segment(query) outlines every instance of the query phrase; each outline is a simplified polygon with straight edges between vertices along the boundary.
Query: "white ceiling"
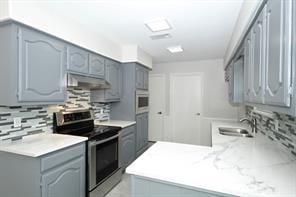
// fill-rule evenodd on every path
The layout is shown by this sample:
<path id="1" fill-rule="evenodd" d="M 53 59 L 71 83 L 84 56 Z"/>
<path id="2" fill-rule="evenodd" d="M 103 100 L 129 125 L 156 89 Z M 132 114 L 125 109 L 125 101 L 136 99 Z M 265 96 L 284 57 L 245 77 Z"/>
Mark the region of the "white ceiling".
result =
<path id="1" fill-rule="evenodd" d="M 243 0 L 144 0 L 62 0 L 56 1 L 44 1 L 43 8 L 48 9 L 55 14 L 59 14 L 72 19 L 81 24 L 88 27 L 112 40 L 124 45 L 131 45 L 135 44 L 152 56 L 154 63 L 166 62 L 200 60 L 204 59 L 223 58 L 242 4 Z M 167 18 L 174 29 L 162 32 L 161 33 L 170 33 L 172 38 L 160 40 L 151 40 L 150 36 L 155 35 L 160 33 L 151 33 L 143 23 L 156 18 Z M 166 49 L 166 47 L 180 45 L 184 48 L 184 53 L 170 54 Z"/>

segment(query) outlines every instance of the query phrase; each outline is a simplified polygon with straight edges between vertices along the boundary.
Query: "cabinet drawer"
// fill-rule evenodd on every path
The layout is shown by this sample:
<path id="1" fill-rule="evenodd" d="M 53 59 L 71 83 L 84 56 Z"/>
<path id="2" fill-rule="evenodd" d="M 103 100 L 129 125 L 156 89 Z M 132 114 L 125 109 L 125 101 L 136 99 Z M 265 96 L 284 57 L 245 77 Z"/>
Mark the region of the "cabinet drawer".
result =
<path id="1" fill-rule="evenodd" d="M 41 159 L 41 170 L 42 172 L 52 168 L 56 166 L 61 164 L 85 154 L 85 143 L 81 143 L 81 144 L 73 146 L 64 150 L 52 153 L 51 154 L 46 156 Z"/>
<path id="2" fill-rule="evenodd" d="M 126 136 L 130 134 L 135 133 L 135 125 L 133 125 L 122 129 L 121 134 L 122 136 Z"/>

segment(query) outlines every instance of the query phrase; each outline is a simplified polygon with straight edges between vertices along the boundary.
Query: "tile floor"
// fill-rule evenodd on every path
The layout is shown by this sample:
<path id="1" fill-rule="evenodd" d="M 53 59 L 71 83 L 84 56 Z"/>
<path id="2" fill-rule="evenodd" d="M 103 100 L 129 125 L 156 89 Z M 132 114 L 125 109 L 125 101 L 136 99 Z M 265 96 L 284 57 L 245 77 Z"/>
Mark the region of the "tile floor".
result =
<path id="1" fill-rule="evenodd" d="M 131 197 L 131 179 L 130 175 L 124 173 L 122 179 L 122 181 L 109 192 L 105 197 Z M 148 148 L 149 148 L 156 142 L 149 141 Z"/>
<path id="2" fill-rule="evenodd" d="M 107 197 L 131 197 L 131 180 L 130 175 L 126 174 L 123 174 L 122 181 L 109 192 L 106 196 Z"/>

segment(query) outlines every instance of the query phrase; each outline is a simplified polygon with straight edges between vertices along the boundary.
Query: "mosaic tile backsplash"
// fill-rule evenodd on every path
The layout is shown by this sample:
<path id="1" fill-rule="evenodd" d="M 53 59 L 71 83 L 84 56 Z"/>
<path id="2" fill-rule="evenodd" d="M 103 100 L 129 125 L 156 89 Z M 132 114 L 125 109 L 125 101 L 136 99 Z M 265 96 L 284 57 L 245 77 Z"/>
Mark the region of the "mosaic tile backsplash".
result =
<path id="1" fill-rule="evenodd" d="M 45 132 L 52 133 L 52 122 L 53 112 L 62 111 L 69 111 L 77 109 L 92 109 L 96 118 L 99 118 L 103 115 L 108 118 L 110 110 L 110 105 L 106 104 L 90 103 L 90 90 L 86 89 L 76 88 L 68 88 L 67 93 L 67 102 L 63 105 L 39 106 L 20 106 L 10 107 L 0 106 L 0 142 L 20 139 L 24 136 L 38 133 Z M 13 119 L 16 117 L 22 117 L 22 126 L 14 129 Z"/>
<path id="2" fill-rule="evenodd" d="M 296 157 L 296 118 L 289 115 L 281 114 L 275 112 L 271 112 L 272 115 L 273 113 L 273 118 L 255 112 L 252 107 L 247 106 L 246 109 L 246 114 L 248 117 L 252 117 L 256 118 L 258 131 L 270 139 L 286 149 L 290 152 Z"/>

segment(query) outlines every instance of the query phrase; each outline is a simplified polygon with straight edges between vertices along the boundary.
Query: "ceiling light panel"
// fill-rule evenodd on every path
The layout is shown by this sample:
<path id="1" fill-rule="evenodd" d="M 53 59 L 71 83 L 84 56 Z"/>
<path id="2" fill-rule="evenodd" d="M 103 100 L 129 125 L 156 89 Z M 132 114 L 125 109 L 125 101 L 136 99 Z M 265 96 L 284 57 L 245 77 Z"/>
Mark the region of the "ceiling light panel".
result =
<path id="1" fill-rule="evenodd" d="M 172 28 L 171 26 L 166 19 L 156 19 L 151 21 L 145 22 L 145 24 L 149 30 L 153 32 L 157 32 L 167 30 L 173 29 Z"/>
<path id="2" fill-rule="evenodd" d="M 167 47 L 167 50 L 172 53 L 178 53 L 183 52 L 183 48 L 180 46 L 174 46 L 170 47 Z"/>

